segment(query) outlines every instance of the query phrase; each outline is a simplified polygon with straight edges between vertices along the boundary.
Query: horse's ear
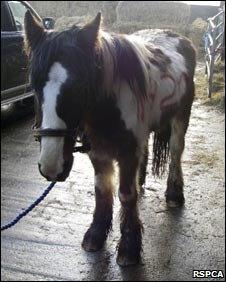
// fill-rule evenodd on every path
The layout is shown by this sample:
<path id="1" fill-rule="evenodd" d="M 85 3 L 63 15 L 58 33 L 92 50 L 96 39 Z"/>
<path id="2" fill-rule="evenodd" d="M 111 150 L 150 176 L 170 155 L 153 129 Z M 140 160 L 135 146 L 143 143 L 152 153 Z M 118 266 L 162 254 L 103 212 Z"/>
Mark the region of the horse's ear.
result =
<path id="1" fill-rule="evenodd" d="M 25 44 L 27 48 L 32 50 L 38 42 L 42 39 L 45 32 L 44 33 L 44 29 L 41 23 L 42 22 L 39 22 L 34 18 L 29 10 L 27 10 L 25 14 L 24 24 L 25 30 Z"/>
<path id="2" fill-rule="evenodd" d="M 78 41 L 81 46 L 86 49 L 87 48 L 89 49 L 94 47 L 98 40 L 98 35 L 101 22 L 101 13 L 99 12 L 95 18 L 94 20 L 87 24 L 80 30 L 79 34 Z"/>

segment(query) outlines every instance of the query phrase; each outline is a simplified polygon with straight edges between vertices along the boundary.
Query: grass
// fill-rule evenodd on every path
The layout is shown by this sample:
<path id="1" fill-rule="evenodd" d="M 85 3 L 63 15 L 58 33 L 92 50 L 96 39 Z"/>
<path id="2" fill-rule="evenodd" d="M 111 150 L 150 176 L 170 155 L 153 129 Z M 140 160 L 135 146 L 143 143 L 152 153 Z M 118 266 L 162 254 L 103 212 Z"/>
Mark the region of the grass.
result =
<path id="1" fill-rule="evenodd" d="M 222 102 L 222 93 L 218 92 L 216 93 L 215 94 L 214 92 L 213 97 L 204 99 L 202 104 L 208 106 L 220 106 Z"/>
<path id="2" fill-rule="evenodd" d="M 213 78 L 213 82 L 212 87 L 214 92 L 222 90 L 224 87 L 224 78 L 223 73 L 215 73 Z"/>
<path id="3" fill-rule="evenodd" d="M 196 98 L 200 99 L 202 100 L 206 98 L 207 94 L 207 78 L 205 77 L 204 70 L 200 70 L 200 71 L 196 73 L 195 78 L 196 94 Z"/>
<path id="4" fill-rule="evenodd" d="M 220 60 L 215 64 L 215 71 L 216 73 L 223 72 L 225 68 L 225 62 Z"/>
<path id="5" fill-rule="evenodd" d="M 203 105 L 212 106 L 220 106 L 222 103 L 223 99 L 224 85 L 225 87 L 224 72 L 223 74 L 224 68 L 224 62 L 220 61 L 216 64 L 215 69 L 215 71 L 213 76 L 212 91 L 212 97 L 210 98 L 207 97 L 207 89 L 208 85 L 207 78 L 204 72 L 204 70 L 199 70 L 196 74 L 195 78 L 196 92 L 196 99 L 199 99 Z"/>

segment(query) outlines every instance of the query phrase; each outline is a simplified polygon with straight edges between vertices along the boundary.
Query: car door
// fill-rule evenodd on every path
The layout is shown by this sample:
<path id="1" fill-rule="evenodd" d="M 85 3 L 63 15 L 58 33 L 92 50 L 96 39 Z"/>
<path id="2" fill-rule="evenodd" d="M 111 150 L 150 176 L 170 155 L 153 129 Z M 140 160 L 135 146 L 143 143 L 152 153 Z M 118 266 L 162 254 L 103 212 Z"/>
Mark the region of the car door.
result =
<path id="1" fill-rule="evenodd" d="M 23 49 L 24 29 L 24 16 L 27 8 L 22 2 L 18 1 L 1 1 L 1 100 L 6 100 L 22 94 L 28 91 L 26 84 L 28 83 L 28 62 L 25 54 Z"/>

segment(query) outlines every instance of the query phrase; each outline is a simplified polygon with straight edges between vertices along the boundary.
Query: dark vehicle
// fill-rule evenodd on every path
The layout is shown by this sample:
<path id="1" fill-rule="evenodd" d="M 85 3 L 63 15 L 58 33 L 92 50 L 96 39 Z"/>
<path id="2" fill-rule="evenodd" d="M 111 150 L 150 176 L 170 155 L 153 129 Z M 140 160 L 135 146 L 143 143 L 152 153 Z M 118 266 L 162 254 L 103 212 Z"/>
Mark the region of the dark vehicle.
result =
<path id="1" fill-rule="evenodd" d="M 54 26 L 54 20 L 51 18 L 45 18 L 42 20 L 35 10 L 25 1 L 1 1 L 1 106 L 20 101 L 26 98 L 33 96 L 33 93 L 29 84 L 28 73 L 28 64 L 26 56 L 23 49 L 24 29 L 24 18 L 26 10 L 30 10 L 33 15 L 39 20 L 43 22 L 44 27 L 47 29 L 52 29 Z"/>

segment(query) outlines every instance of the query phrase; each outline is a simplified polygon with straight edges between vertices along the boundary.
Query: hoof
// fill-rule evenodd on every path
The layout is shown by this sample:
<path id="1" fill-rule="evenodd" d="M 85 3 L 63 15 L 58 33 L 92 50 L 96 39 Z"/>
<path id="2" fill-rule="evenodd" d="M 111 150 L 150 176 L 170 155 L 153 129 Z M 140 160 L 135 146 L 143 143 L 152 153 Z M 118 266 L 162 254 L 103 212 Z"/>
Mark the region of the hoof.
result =
<path id="1" fill-rule="evenodd" d="M 122 255 L 118 255 L 117 257 L 117 261 L 116 259 L 118 265 L 122 267 L 125 267 L 134 265 L 138 264 L 140 260 L 139 257 L 133 258 L 135 257 L 130 258 L 126 256 Z"/>
<path id="2" fill-rule="evenodd" d="M 98 251 L 103 247 L 105 240 L 106 239 L 101 238 L 101 237 L 94 233 L 92 233 L 91 229 L 88 229 L 88 230 L 85 234 L 83 239 L 82 246 L 84 250 L 90 252 L 94 252 Z"/>
<path id="3" fill-rule="evenodd" d="M 174 191 L 166 191 L 165 197 L 166 195 L 166 201 L 167 205 L 171 208 L 181 207 L 183 206 L 185 201 L 184 196 L 182 192 Z"/>
<path id="4" fill-rule="evenodd" d="M 137 233 L 133 232 L 130 233 L 130 236 L 123 234 L 118 246 L 118 253 L 117 258 L 116 260 L 118 265 L 124 267 L 138 264 L 140 262 L 141 244 L 142 244 L 141 239 L 141 229 L 139 229 Z"/>

